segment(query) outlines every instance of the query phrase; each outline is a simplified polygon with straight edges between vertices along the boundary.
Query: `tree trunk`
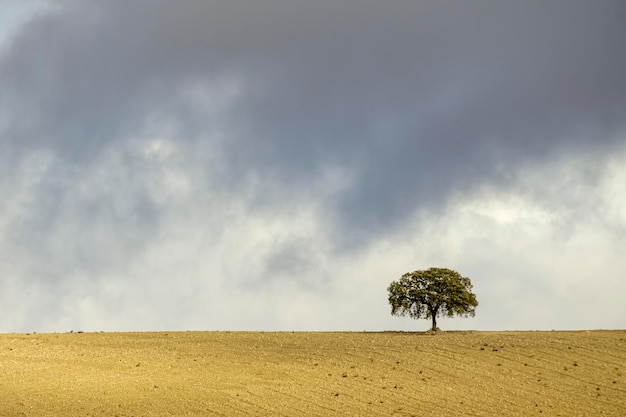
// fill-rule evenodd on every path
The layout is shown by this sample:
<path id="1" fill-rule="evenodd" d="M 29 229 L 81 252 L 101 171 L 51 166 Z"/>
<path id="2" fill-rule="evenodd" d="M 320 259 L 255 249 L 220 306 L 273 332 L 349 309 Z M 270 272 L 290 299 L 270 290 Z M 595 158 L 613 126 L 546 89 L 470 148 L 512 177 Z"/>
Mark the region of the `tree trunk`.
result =
<path id="1" fill-rule="evenodd" d="M 438 309 L 436 308 L 432 310 L 431 311 L 432 324 L 431 331 L 435 332 L 437 329 L 436 317 Z"/>

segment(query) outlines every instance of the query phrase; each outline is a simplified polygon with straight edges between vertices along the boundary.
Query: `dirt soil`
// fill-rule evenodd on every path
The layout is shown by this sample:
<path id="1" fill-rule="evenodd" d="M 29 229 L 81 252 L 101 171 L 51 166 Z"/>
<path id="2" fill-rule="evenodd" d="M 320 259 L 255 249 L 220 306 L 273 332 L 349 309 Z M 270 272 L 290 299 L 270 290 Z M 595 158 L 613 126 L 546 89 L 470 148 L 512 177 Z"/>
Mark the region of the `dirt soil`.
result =
<path id="1" fill-rule="evenodd" d="M 0 334 L 0 416 L 356 416 L 626 416 L 626 331 L 592 331 L 588 332 L 451 332 L 432 335 L 393 332 L 373 333 L 326 333 L 192 332 L 126 333 Z"/>

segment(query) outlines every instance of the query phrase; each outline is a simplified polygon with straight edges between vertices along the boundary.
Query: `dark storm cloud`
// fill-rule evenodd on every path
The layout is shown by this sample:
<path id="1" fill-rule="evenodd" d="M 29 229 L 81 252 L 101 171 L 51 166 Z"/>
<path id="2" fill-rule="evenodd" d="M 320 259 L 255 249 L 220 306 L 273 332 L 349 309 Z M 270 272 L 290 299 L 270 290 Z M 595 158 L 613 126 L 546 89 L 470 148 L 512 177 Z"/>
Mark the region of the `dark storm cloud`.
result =
<path id="1" fill-rule="evenodd" d="M 328 169 L 341 168 L 351 176 L 350 186 L 324 203 L 340 244 L 350 248 L 399 226 L 415 209 L 436 209 L 454 192 L 532 161 L 596 147 L 611 147 L 626 118 L 626 72 L 624 6 L 622 1 L 533 1 L 510 3 L 487 1 L 432 1 L 422 2 L 241 0 L 204 2 L 187 0 L 175 2 L 67 1 L 45 16 L 26 24 L 0 62 L 0 82 L 4 91 L 0 103 L 6 119 L 2 139 L 16 151 L 45 148 L 57 154 L 76 176 L 111 145 L 167 126 L 180 143 L 198 141 L 219 149 L 219 181 L 235 193 L 252 177 L 258 178 L 258 202 L 272 189 L 270 205 L 307 196 L 314 181 Z M 190 90 L 220 102 L 212 89 L 230 78 L 239 88 L 231 101 L 211 113 L 188 98 Z M 53 213 L 63 190 L 42 189 L 41 212 Z M 152 202 L 146 198 L 137 212 L 150 213 Z M 68 174 L 56 170 L 49 175 L 65 179 Z"/>

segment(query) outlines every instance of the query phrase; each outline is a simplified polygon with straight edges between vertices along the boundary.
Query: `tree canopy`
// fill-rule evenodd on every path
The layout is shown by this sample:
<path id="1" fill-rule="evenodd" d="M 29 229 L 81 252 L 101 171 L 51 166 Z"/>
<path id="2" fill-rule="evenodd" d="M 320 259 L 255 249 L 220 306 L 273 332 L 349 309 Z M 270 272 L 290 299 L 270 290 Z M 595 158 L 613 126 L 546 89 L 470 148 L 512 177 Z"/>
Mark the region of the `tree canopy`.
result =
<path id="1" fill-rule="evenodd" d="M 388 300 L 392 309 L 391 314 L 398 316 L 409 316 L 416 319 L 425 318 L 432 318 L 432 331 L 438 331 L 436 318 L 443 316 L 452 317 L 456 315 L 464 317 L 474 317 L 478 302 L 475 295 L 471 291 L 473 287 L 470 279 L 462 276 L 454 270 L 443 268 L 431 268 L 427 270 L 416 271 L 404 274 L 398 281 L 393 281 L 388 288 Z"/>

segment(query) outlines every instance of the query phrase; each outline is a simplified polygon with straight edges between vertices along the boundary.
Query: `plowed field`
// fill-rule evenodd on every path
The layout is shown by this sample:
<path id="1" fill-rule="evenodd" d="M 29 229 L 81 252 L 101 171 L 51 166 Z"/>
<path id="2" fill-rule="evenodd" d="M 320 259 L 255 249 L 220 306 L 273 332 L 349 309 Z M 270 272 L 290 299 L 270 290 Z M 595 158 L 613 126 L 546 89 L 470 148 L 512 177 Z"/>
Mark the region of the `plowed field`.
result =
<path id="1" fill-rule="evenodd" d="M 414 333 L 283 333 L 227 332 L 20 334 L 0 334 L 0 416 L 391 416 L 626 416 L 626 331 L 593 331 L 589 332 L 450 332 L 433 336 Z"/>

